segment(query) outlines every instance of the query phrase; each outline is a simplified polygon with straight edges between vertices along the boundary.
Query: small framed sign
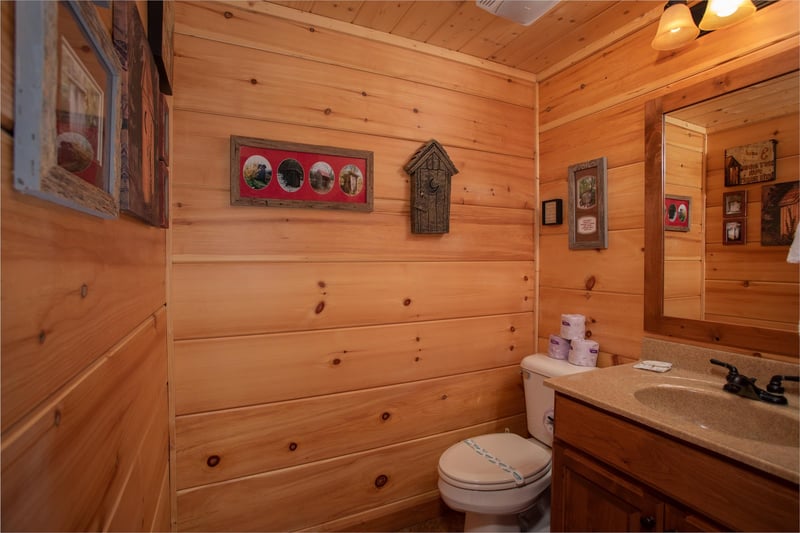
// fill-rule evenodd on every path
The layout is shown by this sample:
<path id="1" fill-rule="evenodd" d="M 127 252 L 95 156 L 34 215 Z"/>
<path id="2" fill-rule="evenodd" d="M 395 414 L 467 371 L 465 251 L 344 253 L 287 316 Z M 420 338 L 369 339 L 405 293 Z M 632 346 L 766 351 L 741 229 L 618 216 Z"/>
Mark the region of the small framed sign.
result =
<path id="1" fill-rule="evenodd" d="M 743 216 L 738 218 L 732 218 L 723 220 L 723 244 L 727 245 L 734 244 L 746 244 L 746 220 Z"/>
<path id="2" fill-rule="evenodd" d="M 296 207 L 345 209 L 361 211 L 372 211 L 373 201 L 373 152 L 232 136 L 230 140 L 231 154 L 231 204 L 270 207 Z"/>
<path id="3" fill-rule="evenodd" d="M 726 149 L 724 157 L 724 186 L 734 186 L 776 180 L 776 139 L 769 140 Z"/>
<path id="4" fill-rule="evenodd" d="M 727 193 L 723 193 L 723 218 L 746 216 L 747 198 L 747 190 L 742 190 Z"/>
<path id="5" fill-rule="evenodd" d="M 562 206 L 563 202 L 562 199 L 553 199 L 542 202 L 542 225 L 546 226 L 549 225 L 559 225 L 563 223 Z"/>
<path id="6" fill-rule="evenodd" d="M 607 162 L 605 157 L 570 166 L 568 179 L 569 201 L 569 249 L 604 249 L 608 247 L 607 240 L 607 191 L 606 184 Z"/>

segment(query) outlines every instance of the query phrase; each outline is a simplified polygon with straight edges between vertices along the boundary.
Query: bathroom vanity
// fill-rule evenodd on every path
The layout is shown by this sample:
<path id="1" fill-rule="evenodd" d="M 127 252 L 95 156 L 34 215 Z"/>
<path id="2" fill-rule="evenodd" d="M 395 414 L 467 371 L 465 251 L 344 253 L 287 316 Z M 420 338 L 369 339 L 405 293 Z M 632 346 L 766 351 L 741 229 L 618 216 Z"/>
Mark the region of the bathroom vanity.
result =
<path id="1" fill-rule="evenodd" d="M 660 374 L 634 369 L 632 365 L 613 367 L 592 373 L 549 380 L 548 384 L 556 390 L 553 456 L 551 531 L 799 531 L 800 517 L 798 428 L 800 421 L 796 388 L 788 394 L 789 406 L 768 405 L 723 392 L 724 374 L 698 363 L 676 364 L 670 372 Z"/>

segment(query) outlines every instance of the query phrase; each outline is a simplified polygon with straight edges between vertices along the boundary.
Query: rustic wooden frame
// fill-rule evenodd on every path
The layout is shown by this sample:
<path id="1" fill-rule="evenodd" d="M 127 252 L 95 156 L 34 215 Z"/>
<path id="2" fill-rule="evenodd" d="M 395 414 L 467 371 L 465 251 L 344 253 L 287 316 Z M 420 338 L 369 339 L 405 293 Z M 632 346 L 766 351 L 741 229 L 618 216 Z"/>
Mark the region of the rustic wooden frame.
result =
<path id="1" fill-rule="evenodd" d="M 569 235 L 569 249 L 604 249 L 608 247 L 607 226 L 607 161 L 605 157 L 595 159 L 569 166 L 568 187 L 569 199 L 568 203 Z M 589 192 L 593 193 L 591 200 L 584 206 L 582 199 L 577 198 Z M 581 190 L 587 185 L 589 190 Z M 590 183 L 594 177 L 594 184 Z"/>
<path id="2" fill-rule="evenodd" d="M 739 191 L 735 191 L 723 193 L 723 200 L 722 204 L 723 214 L 723 218 L 736 217 L 744 217 L 747 213 L 747 190 L 741 190 Z M 732 201 L 737 200 L 738 199 L 740 208 L 738 210 L 734 210 L 732 206 Z"/>
<path id="3" fill-rule="evenodd" d="M 157 131 L 159 120 L 159 104 L 158 75 L 140 16 L 135 2 L 114 2 L 112 6 L 113 14 L 113 39 L 123 71 L 122 104 L 123 125 L 120 138 L 121 156 L 120 210 L 134 216 L 154 226 L 159 226 L 162 216 L 160 212 L 162 202 L 158 180 L 159 168 Z"/>
<path id="4" fill-rule="evenodd" d="M 663 207 L 664 184 L 663 173 L 663 114 L 679 108 L 797 70 L 800 62 L 795 50 L 789 50 L 761 60 L 758 64 L 737 68 L 695 84 L 681 85 L 645 104 L 645 214 L 645 244 L 644 327 L 646 332 L 682 339 L 800 357 L 800 347 L 796 333 L 759 327 L 665 316 L 663 311 L 664 281 L 664 235 L 662 218 L 659 213 Z"/>
<path id="5" fill-rule="evenodd" d="M 679 231 L 686 232 L 690 231 L 691 221 L 691 197 L 675 195 L 664 195 L 664 231 Z M 685 206 L 686 215 L 684 220 L 680 219 L 680 206 Z M 675 214 L 671 213 L 670 207 L 675 207 Z"/>
<path id="6" fill-rule="evenodd" d="M 373 211 L 373 153 L 369 151 L 234 136 L 230 136 L 230 167 L 231 205 L 274 207 L 324 208 L 362 211 Z M 333 172 L 333 181 L 327 189 L 320 190 L 312 185 L 314 167 Z M 302 178 L 299 185 L 281 181 L 280 167 L 290 164 L 295 174 L 298 166 L 302 171 Z M 246 176 L 248 161 L 258 162 L 265 161 L 260 188 L 249 184 L 256 181 L 255 177 Z M 356 193 L 349 193 L 342 184 L 345 173 L 356 176 Z"/>
<path id="7" fill-rule="evenodd" d="M 103 218 L 115 218 L 119 215 L 120 159 L 118 152 L 121 122 L 119 114 L 121 89 L 121 68 L 114 51 L 113 45 L 99 17 L 91 4 L 72 1 L 56 2 L 16 2 L 16 26 L 26 30 L 16 32 L 14 185 L 17 190 L 70 208 Z M 58 25 L 59 13 L 63 8 L 71 15 L 86 42 L 84 50 L 89 48 L 105 72 L 106 79 L 102 89 L 103 102 L 101 106 L 103 113 L 97 124 L 102 127 L 101 144 L 96 151 L 102 153 L 103 162 L 99 185 L 92 184 L 58 164 L 57 115 L 60 65 L 59 43 L 62 35 Z"/>
<path id="8" fill-rule="evenodd" d="M 747 243 L 746 234 L 746 217 L 734 217 L 732 218 L 727 218 L 722 220 L 722 241 L 723 245 L 732 245 L 736 244 L 741 245 Z M 732 235 L 730 230 L 732 230 L 732 226 L 736 225 L 738 225 L 739 232 L 738 236 Z"/>

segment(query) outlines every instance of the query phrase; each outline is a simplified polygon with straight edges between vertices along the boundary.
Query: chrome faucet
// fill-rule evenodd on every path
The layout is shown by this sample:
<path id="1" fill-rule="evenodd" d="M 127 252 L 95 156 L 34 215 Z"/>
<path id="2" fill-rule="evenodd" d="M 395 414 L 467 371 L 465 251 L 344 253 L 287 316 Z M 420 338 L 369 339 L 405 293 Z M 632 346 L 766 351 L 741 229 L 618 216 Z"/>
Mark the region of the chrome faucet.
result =
<path id="1" fill-rule="evenodd" d="M 739 373 L 736 367 L 725 362 L 714 359 L 710 359 L 710 363 L 716 365 L 725 367 L 728 371 L 726 378 L 726 383 L 722 388 L 727 392 L 751 399 L 781 405 L 787 405 L 787 400 L 783 395 L 784 390 L 781 384 L 781 380 L 790 381 L 799 381 L 798 376 L 773 376 L 766 390 L 761 389 L 755 385 L 756 378 L 750 378 Z"/>

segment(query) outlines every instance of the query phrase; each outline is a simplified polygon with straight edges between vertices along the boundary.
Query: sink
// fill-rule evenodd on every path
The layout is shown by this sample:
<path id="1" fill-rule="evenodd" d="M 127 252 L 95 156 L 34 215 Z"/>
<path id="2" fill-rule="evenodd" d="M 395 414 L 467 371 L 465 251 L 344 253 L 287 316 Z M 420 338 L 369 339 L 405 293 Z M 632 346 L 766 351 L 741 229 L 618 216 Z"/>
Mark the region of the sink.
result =
<path id="1" fill-rule="evenodd" d="M 792 447 L 800 447 L 800 422 L 796 406 L 777 406 L 739 397 L 722 391 L 712 391 L 693 387 L 661 384 L 642 388 L 634 392 L 635 399 L 645 406 L 668 416 L 676 417 L 693 424 L 705 430 L 709 430 L 740 438 L 759 441 L 764 443 Z"/>

